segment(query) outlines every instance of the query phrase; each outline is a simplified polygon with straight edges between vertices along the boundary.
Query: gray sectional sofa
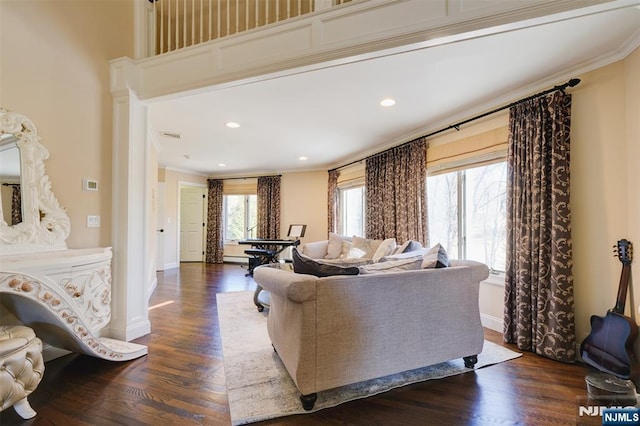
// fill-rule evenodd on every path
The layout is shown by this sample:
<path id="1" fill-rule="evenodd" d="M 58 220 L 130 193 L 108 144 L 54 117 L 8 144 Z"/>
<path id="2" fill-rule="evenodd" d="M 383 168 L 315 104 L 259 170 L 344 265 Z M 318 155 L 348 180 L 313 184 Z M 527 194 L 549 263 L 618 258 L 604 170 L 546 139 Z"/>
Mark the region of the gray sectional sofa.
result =
<path id="1" fill-rule="evenodd" d="M 300 398 L 305 409 L 312 409 L 317 396 L 317 392 L 463 357 L 469 369 L 477 362 L 477 355 L 482 351 L 484 340 L 478 305 L 479 283 L 487 278 L 489 273 L 486 265 L 471 261 L 451 261 L 450 267 L 443 268 L 396 271 L 347 276 L 342 275 L 319 278 L 312 275 L 295 273 L 285 265 L 263 266 L 255 270 L 254 277 L 257 284 L 270 292 L 271 303 L 268 318 L 268 332 L 274 347 L 301 394 Z"/>

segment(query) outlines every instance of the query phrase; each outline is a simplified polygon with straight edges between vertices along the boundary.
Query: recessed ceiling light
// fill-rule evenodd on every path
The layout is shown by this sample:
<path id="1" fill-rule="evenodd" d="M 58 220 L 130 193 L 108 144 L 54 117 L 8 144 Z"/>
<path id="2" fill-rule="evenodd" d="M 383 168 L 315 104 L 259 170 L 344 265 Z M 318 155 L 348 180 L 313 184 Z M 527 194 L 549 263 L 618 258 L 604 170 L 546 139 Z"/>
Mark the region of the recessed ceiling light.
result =
<path id="1" fill-rule="evenodd" d="M 227 122 L 226 125 L 227 127 L 232 128 L 238 128 L 240 127 L 239 123 L 235 122 Z"/>
<path id="2" fill-rule="evenodd" d="M 221 167 L 226 167 L 226 164 L 224 163 L 219 163 L 218 166 Z"/>
<path id="3" fill-rule="evenodd" d="M 302 156 L 300 156 L 299 159 L 300 161 L 304 161 L 308 160 L 308 157 Z"/>
<path id="4" fill-rule="evenodd" d="M 384 107 L 387 107 L 392 106 L 396 104 L 396 102 L 394 99 L 390 98 L 385 98 L 380 101 L 380 105 Z"/>

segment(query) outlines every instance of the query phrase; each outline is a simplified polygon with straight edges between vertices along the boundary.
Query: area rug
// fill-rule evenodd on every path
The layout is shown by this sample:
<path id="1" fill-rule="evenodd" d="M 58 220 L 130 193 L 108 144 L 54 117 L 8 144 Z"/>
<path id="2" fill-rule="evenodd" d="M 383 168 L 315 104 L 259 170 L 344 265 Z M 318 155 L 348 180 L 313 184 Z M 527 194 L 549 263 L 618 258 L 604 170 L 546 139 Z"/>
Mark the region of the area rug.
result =
<path id="1" fill-rule="evenodd" d="M 472 371 L 465 367 L 461 359 L 435 365 L 318 393 L 318 398 L 312 411 L 305 411 L 301 405 L 296 387 L 271 345 L 266 324 L 268 309 L 260 314 L 253 302 L 253 292 L 246 291 L 216 294 L 221 335 L 226 383 L 232 424 L 238 425 L 290 415 L 308 413 L 335 406 L 349 401 L 374 395 L 399 387 L 418 382 L 446 377 Z M 485 340 L 483 352 L 478 355 L 477 369 L 516 358 L 522 355 Z"/>

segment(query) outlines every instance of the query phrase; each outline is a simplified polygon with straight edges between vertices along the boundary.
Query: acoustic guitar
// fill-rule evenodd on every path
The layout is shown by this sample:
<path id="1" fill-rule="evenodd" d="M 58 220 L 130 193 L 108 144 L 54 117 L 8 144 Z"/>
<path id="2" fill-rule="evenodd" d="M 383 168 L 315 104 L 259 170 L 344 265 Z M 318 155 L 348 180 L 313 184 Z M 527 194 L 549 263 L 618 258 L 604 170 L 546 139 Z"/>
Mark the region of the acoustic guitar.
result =
<path id="1" fill-rule="evenodd" d="M 633 372 L 636 368 L 636 362 L 633 350 L 633 346 L 638 334 L 638 326 L 632 319 L 624 315 L 632 257 L 632 245 L 627 239 L 621 239 L 613 249 L 622 264 L 622 270 L 615 307 L 607 312 L 605 318 L 595 315 L 591 316 L 591 334 L 582 342 L 580 350 L 584 361 L 599 370 L 624 379 L 630 379 Z"/>

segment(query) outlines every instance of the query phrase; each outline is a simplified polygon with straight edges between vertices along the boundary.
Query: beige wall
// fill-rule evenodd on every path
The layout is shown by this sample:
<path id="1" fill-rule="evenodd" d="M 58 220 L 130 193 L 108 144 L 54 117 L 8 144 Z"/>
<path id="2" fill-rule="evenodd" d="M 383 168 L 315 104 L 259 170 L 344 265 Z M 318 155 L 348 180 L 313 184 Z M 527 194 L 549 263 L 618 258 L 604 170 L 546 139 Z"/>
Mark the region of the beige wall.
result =
<path id="1" fill-rule="evenodd" d="M 576 337 L 580 341 L 586 337 L 590 330 L 589 319 L 591 315 L 603 316 L 615 303 L 622 264 L 612 255 L 612 247 L 619 239 L 626 238 L 640 245 L 638 229 L 639 211 L 638 170 L 640 166 L 640 157 L 638 153 L 638 111 L 640 107 L 637 78 L 640 73 L 640 54 L 637 50 L 625 60 L 581 76 L 582 83 L 574 89 L 572 112 L 571 184 L 572 223 L 576 312 Z M 636 313 L 640 302 L 640 293 L 636 290 L 635 301 L 627 300 L 627 309 Z M 634 266 L 634 272 L 639 270 Z"/>
<path id="2" fill-rule="evenodd" d="M 54 192 L 71 219 L 71 233 L 67 243 L 70 248 L 109 246 L 111 242 L 111 212 L 112 100 L 109 89 L 109 59 L 133 55 L 133 0 L 107 1 L 23 1 L 3 0 L 0 4 L 0 106 L 25 115 L 33 120 L 50 154 L 46 167 Z M 99 181 L 99 192 L 82 192 L 82 178 L 91 178 Z M 86 228 L 86 215 L 100 215 L 101 228 Z"/>
<path id="3" fill-rule="evenodd" d="M 281 192 L 281 235 L 285 237 L 290 224 L 307 224 L 305 235 L 300 241 L 307 242 L 328 239 L 327 224 L 327 195 L 328 175 L 326 171 L 316 171 L 314 172 L 286 173 L 282 175 Z"/>
<path id="4" fill-rule="evenodd" d="M 638 77 L 640 73 L 640 49 L 636 49 L 624 62 L 625 84 L 625 107 L 627 138 L 627 180 L 629 184 L 628 191 L 628 237 L 631 241 L 636 243 L 636 261 L 632 264 L 631 285 L 633 292 L 633 303 L 629 303 L 630 309 L 634 313 L 636 321 L 640 315 L 640 264 L 637 254 L 640 246 L 640 198 L 639 194 L 640 180 L 640 84 Z M 640 341 L 636 341 L 636 355 L 640 354 Z M 634 284 L 633 276 L 637 277 Z"/>

